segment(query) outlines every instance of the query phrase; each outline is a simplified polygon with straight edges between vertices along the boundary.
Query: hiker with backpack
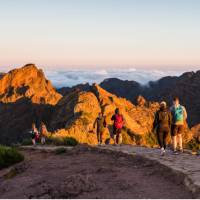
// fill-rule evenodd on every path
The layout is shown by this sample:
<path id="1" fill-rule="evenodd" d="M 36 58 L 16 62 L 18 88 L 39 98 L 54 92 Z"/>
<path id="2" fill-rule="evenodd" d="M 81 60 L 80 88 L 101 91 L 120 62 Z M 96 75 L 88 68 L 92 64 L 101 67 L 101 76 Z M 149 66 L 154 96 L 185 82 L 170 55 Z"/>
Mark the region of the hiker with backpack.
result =
<path id="1" fill-rule="evenodd" d="M 32 124 L 31 134 L 32 144 L 35 145 L 36 145 L 37 140 L 38 142 L 39 137 L 39 133 L 37 128 L 36 127 L 35 123 Z"/>
<path id="2" fill-rule="evenodd" d="M 156 112 L 154 121 L 153 126 L 154 130 L 156 129 L 157 136 L 159 145 L 161 149 L 161 155 L 164 155 L 165 153 L 166 147 L 166 143 L 167 137 L 170 132 L 171 127 L 172 117 L 170 111 L 168 111 L 166 102 L 162 101 L 160 104 L 160 109 Z"/>
<path id="3" fill-rule="evenodd" d="M 46 142 L 46 137 L 48 133 L 46 126 L 43 121 L 40 125 L 40 130 L 39 128 L 40 135 L 41 143 L 43 146 Z"/>
<path id="4" fill-rule="evenodd" d="M 177 154 L 177 144 L 179 144 L 179 149 L 182 154 L 183 150 L 182 139 L 182 134 L 184 130 L 184 125 L 187 118 L 187 112 L 184 106 L 180 105 L 178 96 L 173 99 L 173 105 L 170 109 L 172 116 L 172 128 L 171 133 L 172 137 L 173 149 L 174 154 Z"/>
<path id="5" fill-rule="evenodd" d="M 115 109 L 115 113 L 112 117 L 111 120 L 114 121 L 113 126 L 113 130 L 114 142 L 115 146 L 117 144 L 121 144 L 122 142 L 122 137 L 121 132 L 125 122 L 124 121 L 123 115 L 119 113 L 121 112 L 120 111 L 119 108 L 117 108 Z"/>
<path id="6" fill-rule="evenodd" d="M 100 112 L 98 115 L 98 116 L 95 121 L 93 127 L 94 129 L 96 126 L 97 137 L 98 143 L 99 145 L 103 144 L 104 140 L 103 142 L 103 135 L 105 131 L 105 129 L 107 125 L 105 118 L 105 116 L 102 116 L 104 115 Z"/>

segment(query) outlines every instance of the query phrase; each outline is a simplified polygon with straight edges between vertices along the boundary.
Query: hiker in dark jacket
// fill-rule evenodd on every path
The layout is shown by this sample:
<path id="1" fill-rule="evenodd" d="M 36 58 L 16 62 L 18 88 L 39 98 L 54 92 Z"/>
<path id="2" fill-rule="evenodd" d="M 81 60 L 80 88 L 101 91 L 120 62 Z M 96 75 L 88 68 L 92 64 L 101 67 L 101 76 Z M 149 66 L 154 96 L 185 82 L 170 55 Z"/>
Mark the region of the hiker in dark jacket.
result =
<path id="1" fill-rule="evenodd" d="M 114 121 L 113 126 L 113 130 L 114 142 L 115 146 L 117 144 L 121 144 L 122 142 L 122 137 L 121 132 L 125 122 L 124 121 L 123 115 L 119 113 L 121 112 L 120 111 L 119 108 L 117 108 L 115 109 L 115 113 L 112 117 L 111 120 Z"/>
<path id="2" fill-rule="evenodd" d="M 156 129 L 157 136 L 159 145 L 160 145 L 161 151 L 161 155 L 164 155 L 166 147 L 166 141 L 167 137 L 170 132 L 172 120 L 172 117 L 170 111 L 168 111 L 166 101 L 165 103 L 164 101 L 160 103 L 160 109 L 156 112 L 155 116 L 154 125 L 153 123 L 153 128 Z"/>
<path id="3" fill-rule="evenodd" d="M 103 143 L 102 138 L 103 134 L 104 134 L 106 126 L 107 126 L 105 118 L 102 113 L 99 113 L 99 114 L 94 123 L 93 127 L 95 128 L 96 125 L 98 127 L 96 128 L 97 136 L 98 144 L 101 145 Z"/>

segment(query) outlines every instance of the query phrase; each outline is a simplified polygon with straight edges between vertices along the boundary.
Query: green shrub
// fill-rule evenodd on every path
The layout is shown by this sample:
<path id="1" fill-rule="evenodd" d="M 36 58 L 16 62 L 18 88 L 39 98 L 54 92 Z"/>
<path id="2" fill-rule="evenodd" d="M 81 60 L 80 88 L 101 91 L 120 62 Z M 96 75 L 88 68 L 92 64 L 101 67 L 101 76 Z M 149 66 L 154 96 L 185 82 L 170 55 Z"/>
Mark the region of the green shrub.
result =
<path id="1" fill-rule="evenodd" d="M 24 156 L 18 152 L 15 148 L 8 147 L 0 145 L 0 169 L 11 166 L 12 165 L 16 163 L 20 162 L 24 160 Z"/>
<path id="2" fill-rule="evenodd" d="M 186 146 L 188 148 L 192 150 L 192 151 L 196 151 L 200 150 L 200 144 L 196 138 L 194 138 L 188 142 Z"/>
<path id="3" fill-rule="evenodd" d="M 131 139 L 136 145 L 141 145 L 142 141 L 142 136 L 133 132 L 134 131 L 130 131 L 132 130 L 125 127 L 124 128 L 124 129 L 127 133 L 128 135 Z"/>
<path id="4" fill-rule="evenodd" d="M 158 145 L 156 134 L 153 133 L 153 132 L 149 132 L 151 133 L 145 134 L 144 139 L 147 146 L 153 147 L 157 145 Z"/>
<path id="5" fill-rule="evenodd" d="M 78 142 L 75 138 L 71 137 L 67 137 L 65 138 L 64 139 L 64 145 L 71 146 L 75 146 L 79 143 Z"/>
<path id="6" fill-rule="evenodd" d="M 65 138 L 59 137 L 53 137 L 51 138 L 47 138 L 46 143 L 49 144 L 50 144 L 58 146 L 76 146 L 78 143 L 78 141 L 72 137 L 63 137 Z"/>
<path id="7" fill-rule="evenodd" d="M 32 145 L 32 140 L 29 138 L 25 139 L 24 139 L 21 144 L 22 145 L 26 146 L 31 145 Z"/>

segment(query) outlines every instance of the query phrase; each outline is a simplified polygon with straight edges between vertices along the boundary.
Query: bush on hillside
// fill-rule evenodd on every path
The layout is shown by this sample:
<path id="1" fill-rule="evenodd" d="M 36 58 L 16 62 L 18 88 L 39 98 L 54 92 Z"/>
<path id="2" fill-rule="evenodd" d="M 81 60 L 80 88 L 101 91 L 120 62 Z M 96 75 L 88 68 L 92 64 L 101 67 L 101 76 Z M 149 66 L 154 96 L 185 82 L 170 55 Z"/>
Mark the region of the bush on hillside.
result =
<path id="1" fill-rule="evenodd" d="M 32 141 L 31 138 L 26 138 L 25 140 L 24 138 L 21 144 L 21 145 L 26 146 L 32 145 Z"/>
<path id="2" fill-rule="evenodd" d="M 50 137 L 52 138 L 47 138 L 46 143 L 48 144 L 52 144 L 58 146 L 75 146 L 79 143 L 78 142 L 75 138 L 71 137 L 62 137 L 64 138 L 60 137 Z"/>
<path id="3" fill-rule="evenodd" d="M 200 142 L 196 139 L 198 138 L 194 138 L 188 142 L 186 146 L 188 148 L 192 150 L 192 151 L 196 151 L 200 150 Z"/>
<path id="4" fill-rule="evenodd" d="M 24 156 L 20 153 L 14 148 L 4 146 L 0 145 L 0 169 L 2 169 L 10 166 L 16 163 L 20 162 L 24 160 Z"/>
<path id="5" fill-rule="evenodd" d="M 135 133 L 126 127 L 123 128 L 123 129 L 127 134 L 126 139 L 129 138 L 129 142 L 126 144 L 131 144 L 132 143 L 137 145 L 141 145 L 142 141 L 142 136 L 138 134 Z"/>
<path id="6" fill-rule="evenodd" d="M 147 133 L 149 134 L 145 134 L 144 138 L 146 145 L 146 146 L 153 147 L 157 146 L 158 144 L 157 138 L 155 133 L 151 132 Z"/>

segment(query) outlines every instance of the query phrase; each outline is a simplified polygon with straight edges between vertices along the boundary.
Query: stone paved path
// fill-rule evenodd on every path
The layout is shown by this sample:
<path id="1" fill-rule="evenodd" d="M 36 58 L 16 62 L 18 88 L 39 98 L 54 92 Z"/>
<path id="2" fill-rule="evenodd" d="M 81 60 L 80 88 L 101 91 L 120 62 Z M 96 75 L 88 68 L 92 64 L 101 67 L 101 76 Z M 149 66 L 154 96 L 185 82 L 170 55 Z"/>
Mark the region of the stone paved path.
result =
<path id="1" fill-rule="evenodd" d="M 184 183 L 192 192 L 198 194 L 199 199 L 200 197 L 200 156 L 198 155 L 194 155 L 186 153 L 178 154 L 180 155 L 175 155 L 169 150 L 168 149 L 165 156 L 161 156 L 160 153 L 160 149 L 156 149 L 137 146 L 126 145 L 116 146 L 106 145 L 108 146 L 103 146 L 97 147 L 97 148 L 115 151 L 119 151 L 127 154 L 134 155 L 136 154 L 146 158 L 152 160 L 156 161 L 168 167 L 173 170 L 181 173 L 185 175 Z"/>

